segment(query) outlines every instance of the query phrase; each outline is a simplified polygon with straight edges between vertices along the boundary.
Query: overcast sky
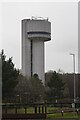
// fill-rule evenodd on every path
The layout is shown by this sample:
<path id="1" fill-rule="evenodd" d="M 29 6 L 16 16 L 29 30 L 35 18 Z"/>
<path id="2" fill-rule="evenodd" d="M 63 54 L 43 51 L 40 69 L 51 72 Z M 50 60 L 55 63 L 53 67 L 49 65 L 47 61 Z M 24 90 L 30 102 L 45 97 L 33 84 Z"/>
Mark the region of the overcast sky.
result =
<path id="1" fill-rule="evenodd" d="M 76 2 L 32 2 L 14 2 L 8 3 L 10 2 L 5 2 L 3 3 L 2 4 L 2 34 L 2 47 L 0 47 L 0 51 L 3 48 L 5 51 L 5 55 L 6 53 L 7 57 L 13 57 L 13 62 L 15 63 L 15 67 L 20 68 L 21 68 L 21 20 L 24 19 L 31 18 L 31 16 L 40 17 L 48 17 L 50 22 L 51 22 L 51 41 L 45 43 L 45 71 L 54 70 L 58 71 L 59 68 L 65 72 L 73 72 L 73 63 L 72 56 L 69 55 L 69 53 L 75 53 L 76 55 L 76 72 L 77 70 L 77 61 L 78 55 L 77 57 L 78 51 L 78 3 Z"/>

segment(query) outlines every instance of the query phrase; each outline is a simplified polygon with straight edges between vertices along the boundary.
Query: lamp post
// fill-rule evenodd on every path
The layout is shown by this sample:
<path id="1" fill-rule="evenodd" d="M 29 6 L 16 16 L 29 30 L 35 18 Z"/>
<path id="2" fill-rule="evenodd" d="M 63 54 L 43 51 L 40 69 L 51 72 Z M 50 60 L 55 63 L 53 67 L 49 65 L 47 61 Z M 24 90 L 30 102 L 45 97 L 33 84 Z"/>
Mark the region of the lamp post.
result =
<path id="1" fill-rule="evenodd" d="M 75 78 L 75 54 L 71 53 L 69 54 L 73 56 L 73 70 L 74 74 L 73 72 L 74 76 L 74 110 L 75 112 L 75 108 L 76 96 L 76 91 Z"/>

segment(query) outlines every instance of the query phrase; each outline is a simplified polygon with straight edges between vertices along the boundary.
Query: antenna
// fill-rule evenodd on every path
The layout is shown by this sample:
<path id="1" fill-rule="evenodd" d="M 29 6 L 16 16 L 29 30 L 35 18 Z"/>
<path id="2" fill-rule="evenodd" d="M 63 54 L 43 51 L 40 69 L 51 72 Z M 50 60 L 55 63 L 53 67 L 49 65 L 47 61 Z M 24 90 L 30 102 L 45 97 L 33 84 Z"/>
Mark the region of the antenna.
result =
<path id="1" fill-rule="evenodd" d="M 49 20 L 48 16 L 47 18 L 40 17 L 36 17 L 32 16 L 31 19 L 34 20 L 47 20 L 48 21 Z"/>

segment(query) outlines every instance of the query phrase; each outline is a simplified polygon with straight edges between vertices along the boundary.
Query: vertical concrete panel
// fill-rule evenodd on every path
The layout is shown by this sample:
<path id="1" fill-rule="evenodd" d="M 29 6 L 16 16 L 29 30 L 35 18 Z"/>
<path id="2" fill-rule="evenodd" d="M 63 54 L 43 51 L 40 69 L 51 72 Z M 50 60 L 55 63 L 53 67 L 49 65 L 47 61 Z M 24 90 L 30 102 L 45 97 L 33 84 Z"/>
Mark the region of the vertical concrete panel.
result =
<path id="1" fill-rule="evenodd" d="M 26 20 L 23 20 L 22 23 L 22 72 L 24 76 L 31 76 L 31 48 L 30 50 L 31 43 L 27 36 L 27 24 Z"/>
<path id="2" fill-rule="evenodd" d="M 25 21 L 22 21 L 22 72 L 24 76 L 25 74 Z"/>
<path id="3" fill-rule="evenodd" d="M 32 62 L 33 68 L 32 66 L 33 70 L 33 74 L 37 73 L 38 74 L 40 79 L 42 80 L 43 84 L 45 84 L 44 81 L 45 81 L 44 78 L 45 80 L 44 75 L 44 41 L 42 41 L 38 39 L 39 40 L 34 40 L 33 43 L 33 48 L 32 46 L 33 51 L 32 49 L 33 57 L 33 64 Z"/>

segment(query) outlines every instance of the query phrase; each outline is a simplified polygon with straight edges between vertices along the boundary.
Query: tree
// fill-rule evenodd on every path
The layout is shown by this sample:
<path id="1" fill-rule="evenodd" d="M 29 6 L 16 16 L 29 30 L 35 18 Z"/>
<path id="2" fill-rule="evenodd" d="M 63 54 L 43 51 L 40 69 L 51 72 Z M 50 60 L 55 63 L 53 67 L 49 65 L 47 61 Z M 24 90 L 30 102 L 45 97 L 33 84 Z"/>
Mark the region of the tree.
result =
<path id="1" fill-rule="evenodd" d="M 16 96 L 18 99 L 19 102 L 28 103 L 41 102 L 39 101 L 44 100 L 44 95 L 45 89 L 42 83 L 37 74 L 34 74 L 32 77 L 28 78 L 24 76 L 20 75 L 18 78 L 18 82 L 19 81 L 15 89 L 16 93 L 15 91 L 16 95 Z M 18 95 L 20 97 L 17 97 Z"/>
<path id="2" fill-rule="evenodd" d="M 16 102 L 22 103 L 26 103 L 30 102 L 29 96 L 30 94 L 30 84 L 29 86 L 30 82 L 29 79 L 26 77 L 20 74 L 17 79 L 18 83 L 16 87 L 15 88 L 15 98 Z"/>
<path id="3" fill-rule="evenodd" d="M 3 49 L 1 53 L 2 67 L 2 97 L 3 99 L 7 98 L 11 99 L 9 98 L 14 95 L 13 94 L 14 89 L 18 82 L 16 81 L 18 80 L 16 80 L 19 74 L 19 69 L 18 71 L 15 67 L 14 69 L 14 65 L 12 61 L 12 57 L 7 60 L 6 59 L 6 54 L 5 56 L 4 51 Z"/>
<path id="4" fill-rule="evenodd" d="M 62 80 L 59 76 L 58 72 L 57 74 L 55 70 L 52 74 L 52 75 L 47 85 L 49 88 L 48 92 L 45 94 L 47 94 L 47 98 L 49 101 L 53 101 L 53 99 L 60 98 L 64 97 L 63 96 L 64 85 L 65 85 Z"/>
<path id="5" fill-rule="evenodd" d="M 39 101 L 38 102 L 42 100 L 43 102 L 45 95 L 45 87 L 43 85 L 42 80 L 40 80 L 38 75 L 36 74 L 34 74 L 30 80 L 30 85 L 31 91 L 33 98 L 34 103 L 35 102 Z"/>

